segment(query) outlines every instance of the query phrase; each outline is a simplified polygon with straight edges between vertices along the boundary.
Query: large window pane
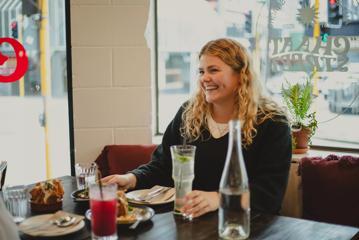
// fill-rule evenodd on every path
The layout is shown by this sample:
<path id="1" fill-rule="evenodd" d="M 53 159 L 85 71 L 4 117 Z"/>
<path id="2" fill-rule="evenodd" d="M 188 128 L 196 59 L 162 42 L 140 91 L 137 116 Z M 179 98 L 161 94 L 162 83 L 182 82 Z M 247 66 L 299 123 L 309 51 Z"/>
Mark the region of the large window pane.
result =
<path id="1" fill-rule="evenodd" d="M 271 5 L 272 23 L 269 29 L 269 47 L 268 52 L 270 68 L 267 72 L 266 85 L 269 91 L 276 96 L 280 97 L 279 93 L 281 84 L 287 81 L 293 82 L 302 81 L 305 75 L 315 72 L 313 81 L 315 100 L 313 110 L 316 111 L 319 124 L 317 132 L 313 140 L 313 144 L 340 147 L 359 148 L 359 131 L 352 128 L 359 119 L 359 77 L 358 73 L 359 53 L 359 35 L 358 8 L 353 6 L 354 1 L 317 1 L 312 1 L 287 1 L 276 9 Z M 316 5 L 318 14 L 318 22 L 315 21 L 315 9 Z M 342 11 L 343 18 L 340 14 Z"/>
<path id="2" fill-rule="evenodd" d="M 278 102 L 282 103 L 280 92 L 282 84 L 286 82 L 301 82 L 309 73 L 316 72 L 313 80 L 315 100 L 313 108 L 317 113 L 317 117 L 319 124 L 317 132 L 313 139 L 313 144 L 318 145 L 355 148 L 359 148 L 359 131 L 353 127 L 359 119 L 359 52 L 359 7 L 357 1 L 353 0 L 334 1 L 330 0 L 310 1 L 311 0 L 291 1 L 276 0 L 266 1 L 260 0 L 254 1 L 220 0 L 186 0 L 182 1 L 158 0 L 157 14 L 158 22 L 158 113 L 159 117 L 158 126 L 159 133 L 163 133 L 164 129 L 173 117 L 181 103 L 187 99 L 196 87 L 197 81 L 196 69 L 198 62 L 197 54 L 203 44 L 210 40 L 221 37 L 234 38 L 247 47 L 252 55 L 254 66 L 268 93 L 274 97 Z M 336 16 L 336 8 L 341 13 Z M 177 4 L 174 8 L 168 4 Z"/>
<path id="3" fill-rule="evenodd" d="M 55 177 L 70 174 L 69 115 L 68 109 L 66 43 L 65 0 L 50 1 L 46 0 L 37 1 L 29 0 L 0 0 L 0 37 L 8 37 L 15 38 L 25 47 L 29 62 L 29 67 L 23 78 L 13 83 L 0 83 L 0 143 L 1 147 L 0 160 L 8 161 L 8 170 L 6 176 L 6 184 L 21 184 L 43 180 L 49 177 Z M 9 57 L 9 60 L 0 66 L 0 75 L 9 75 L 13 73 L 17 65 L 14 49 L 8 44 L 1 44 L 0 49 L 1 53 Z"/>

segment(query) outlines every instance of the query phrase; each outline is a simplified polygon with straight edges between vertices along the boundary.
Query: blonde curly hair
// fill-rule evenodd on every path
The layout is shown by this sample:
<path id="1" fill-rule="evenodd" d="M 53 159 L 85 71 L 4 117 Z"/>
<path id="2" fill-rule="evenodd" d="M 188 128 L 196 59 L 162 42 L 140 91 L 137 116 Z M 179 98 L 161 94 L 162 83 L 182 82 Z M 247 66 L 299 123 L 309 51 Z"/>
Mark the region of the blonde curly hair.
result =
<path id="1" fill-rule="evenodd" d="M 259 81 L 256 77 L 251 64 L 249 56 L 245 48 L 237 41 L 230 39 L 223 38 L 208 42 L 201 50 L 199 54 L 199 58 L 204 55 L 214 56 L 219 58 L 236 72 L 240 74 L 240 85 L 235 100 L 235 106 L 232 118 L 239 119 L 242 123 L 242 144 L 246 147 L 251 144 L 256 134 L 256 129 L 255 127 L 267 119 L 277 115 L 285 115 L 285 111 L 273 101 L 264 95 Z M 210 106 L 205 99 L 205 94 L 200 85 L 197 91 L 193 97 L 189 100 L 182 114 L 181 136 L 188 142 L 192 142 L 200 138 L 204 129 L 208 129 L 208 125 L 206 116 L 210 113 Z"/>

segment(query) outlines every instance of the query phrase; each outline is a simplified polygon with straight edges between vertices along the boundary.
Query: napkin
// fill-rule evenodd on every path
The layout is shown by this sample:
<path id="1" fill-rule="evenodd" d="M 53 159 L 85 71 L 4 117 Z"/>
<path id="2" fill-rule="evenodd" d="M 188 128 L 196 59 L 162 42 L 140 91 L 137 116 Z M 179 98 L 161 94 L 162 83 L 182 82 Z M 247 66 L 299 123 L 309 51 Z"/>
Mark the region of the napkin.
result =
<path id="1" fill-rule="evenodd" d="M 148 200 L 140 201 L 139 202 L 143 203 L 158 204 L 166 202 L 173 198 L 175 193 L 175 189 L 173 188 L 171 188 Z M 143 198 L 144 198 L 150 194 L 153 193 L 158 190 L 163 188 L 167 188 L 168 187 L 158 186 L 160 185 L 156 185 L 150 189 L 143 190 L 137 194 L 136 193 L 136 197 Z"/>
<path id="2" fill-rule="evenodd" d="M 173 188 L 172 188 L 167 191 L 163 193 L 162 193 L 157 196 L 153 198 L 146 202 L 148 202 L 152 204 L 158 204 L 169 201 L 170 199 L 174 198 L 175 193 L 175 189 Z"/>
<path id="3" fill-rule="evenodd" d="M 19 225 L 19 230 L 29 235 L 34 236 L 58 236 L 68 234 L 72 229 L 77 227 L 77 226 L 84 218 L 84 216 L 79 215 L 62 211 L 58 211 L 53 214 L 48 214 L 40 215 L 27 219 Z M 76 218 L 75 222 L 71 225 L 66 227 L 59 227 L 51 222 L 61 217 L 68 216 L 68 215 Z"/>
<path id="4" fill-rule="evenodd" d="M 144 198 L 148 195 L 153 193 L 160 189 L 165 188 L 165 187 L 158 185 L 157 185 L 153 186 L 153 187 L 149 189 L 145 189 L 145 190 L 135 195 L 138 195 L 135 197 Z"/>

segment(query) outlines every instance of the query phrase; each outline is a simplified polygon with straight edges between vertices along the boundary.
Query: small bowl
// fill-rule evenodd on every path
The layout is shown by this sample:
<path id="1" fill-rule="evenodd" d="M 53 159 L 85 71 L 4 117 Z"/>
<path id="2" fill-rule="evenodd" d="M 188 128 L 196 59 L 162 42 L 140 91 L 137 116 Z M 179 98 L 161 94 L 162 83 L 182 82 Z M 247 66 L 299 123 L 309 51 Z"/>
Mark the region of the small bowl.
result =
<path id="1" fill-rule="evenodd" d="M 62 209 L 63 202 L 62 200 L 52 204 L 43 204 L 35 203 L 31 201 L 30 202 L 31 211 L 35 213 L 52 213 Z"/>
<path id="2" fill-rule="evenodd" d="M 80 189 L 82 190 L 77 190 L 72 192 L 71 194 L 71 198 L 72 198 L 74 202 L 83 203 L 87 203 L 89 202 L 89 198 L 87 197 L 88 198 L 83 198 L 79 196 L 80 193 L 84 191 L 84 189 Z"/>

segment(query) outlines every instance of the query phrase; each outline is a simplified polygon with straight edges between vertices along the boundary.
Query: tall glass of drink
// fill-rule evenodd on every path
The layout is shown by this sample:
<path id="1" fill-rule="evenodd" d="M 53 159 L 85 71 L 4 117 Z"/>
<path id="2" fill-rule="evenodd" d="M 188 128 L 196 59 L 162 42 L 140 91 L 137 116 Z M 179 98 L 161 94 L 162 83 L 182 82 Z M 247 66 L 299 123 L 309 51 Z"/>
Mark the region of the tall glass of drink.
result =
<path id="1" fill-rule="evenodd" d="M 91 213 L 91 221 L 92 235 L 92 239 L 101 240 L 113 240 L 117 239 L 117 225 L 116 221 L 117 213 L 117 195 L 116 193 L 117 189 L 117 185 L 113 184 L 102 186 L 102 194 L 99 185 L 95 184 L 91 184 L 89 188 L 89 192 Z"/>
<path id="2" fill-rule="evenodd" d="M 172 161 L 172 177 L 174 181 L 175 187 L 175 195 L 174 214 L 181 215 L 185 217 L 191 218 L 191 216 L 185 216 L 181 210 L 185 203 L 184 200 L 185 195 L 192 191 L 192 182 L 194 178 L 194 162 L 196 147 L 192 145 L 175 145 L 170 147 L 171 151 Z"/>

